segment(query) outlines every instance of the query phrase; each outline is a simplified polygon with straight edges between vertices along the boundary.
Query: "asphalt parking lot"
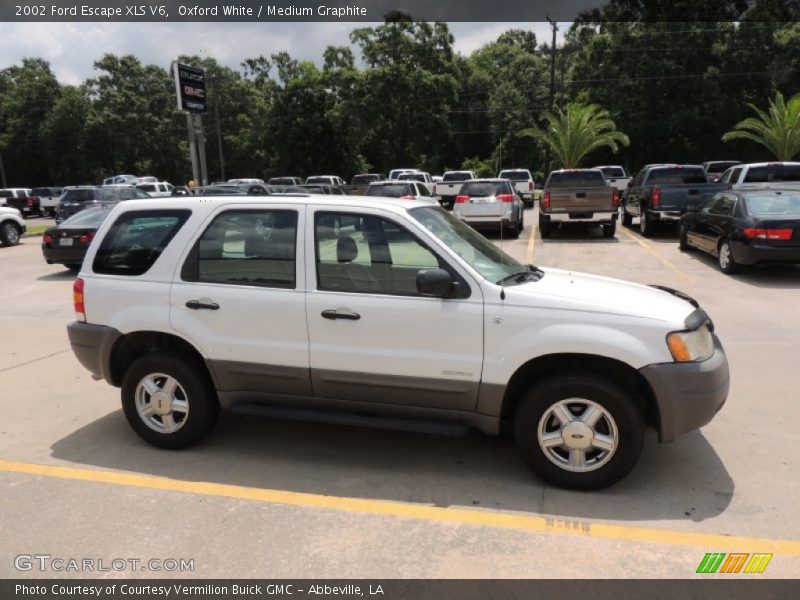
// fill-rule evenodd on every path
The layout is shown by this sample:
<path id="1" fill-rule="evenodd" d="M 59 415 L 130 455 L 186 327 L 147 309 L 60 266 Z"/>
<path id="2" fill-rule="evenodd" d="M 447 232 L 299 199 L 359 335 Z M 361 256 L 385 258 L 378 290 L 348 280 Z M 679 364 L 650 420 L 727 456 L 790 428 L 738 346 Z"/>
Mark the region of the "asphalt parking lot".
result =
<path id="1" fill-rule="evenodd" d="M 193 559 L 193 572 L 124 570 L 111 575 L 282 578 L 307 577 L 362 578 L 691 577 L 706 552 L 774 552 L 765 573 L 735 577 L 796 577 L 800 569 L 800 500 L 797 369 L 800 364 L 800 267 L 752 269 L 731 277 L 720 273 L 711 256 L 679 252 L 674 230 L 666 227 L 652 240 L 620 227 L 615 239 L 604 239 L 599 231 L 559 231 L 543 241 L 535 229 L 536 210 L 528 210 L 524 234 L 517 240 L 492 240 L 521 261 L 679 288 L 698 300 L 713 318 L 731 364 L 732 389 L 726 406 L 710 425 L 662 447 L 650 431 L 640 463 L 628 478 L 609 489 L 592 493 L 569 492 L 541 484 L 525 467 L 509 439 L 474 434 L 458 439 L 223 415 L 209 440 L 194 449 L 168 453 L 148 446 L 130 430 L 120 410 L 118 390 L 91 378 L 70 351 L 65 326 L 72 319 L 71 272 L 44 263 L 37 237 L 26 237 L 18 247 L 0 248 L 0 405 L 0 483 L 1 577 L 94 576 L 98 573 L 20 571 L 14 566 L 17 555 L 45 554 L 66 559 Z"/>

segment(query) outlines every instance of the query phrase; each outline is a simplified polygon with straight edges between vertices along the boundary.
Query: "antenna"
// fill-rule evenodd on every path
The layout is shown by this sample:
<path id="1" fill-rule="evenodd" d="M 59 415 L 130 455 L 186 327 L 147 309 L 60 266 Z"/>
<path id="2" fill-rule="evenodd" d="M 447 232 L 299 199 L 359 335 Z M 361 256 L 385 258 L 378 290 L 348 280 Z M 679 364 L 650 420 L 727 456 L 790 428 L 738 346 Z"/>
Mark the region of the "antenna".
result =
<path id="1" fill-rule="evenodd" d="M 506 294 L 505 296 L 504 284 L 505 276 L 504 261 L 503 238 L 503 219 L 502 214 L 499 218 L 500 226 L 500 239 L 501 261 L 501 288 L 500 299 L 505 301 Z"/>

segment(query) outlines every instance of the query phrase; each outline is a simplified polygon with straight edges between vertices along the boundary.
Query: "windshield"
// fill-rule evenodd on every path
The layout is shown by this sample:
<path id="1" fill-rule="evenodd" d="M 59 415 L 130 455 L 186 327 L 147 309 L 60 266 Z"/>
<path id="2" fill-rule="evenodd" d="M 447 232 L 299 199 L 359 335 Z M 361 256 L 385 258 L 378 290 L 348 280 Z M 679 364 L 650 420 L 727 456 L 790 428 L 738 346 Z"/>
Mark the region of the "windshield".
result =
<path id="1" fill-rule="evenodd" d="M 306 183 L 309 184 L 330 184 L 330 178 L 323 176 L 318 176 L 316 177 L 311 177 L 307 178 Z"/>
<path id="2" fill-rule="evenodd" d="M 793 182 L 800 181 L 800 165 L 778 164 L 764 166 L 752 167 L 748 170 L 744 181 L 750 183 L 785 182 Z"/>
<path id="3" fill-rule="evenodd" d="M 547 188 L 597 187 L 606 187 L 607 185 L 602 173 L 596 170 L 586 170 L 584 171 L 564 171 L 551 173 L 550 177 L 546 184 Z"/>
<path id="4" fill-rule="evenodd" d="M 745 197 L 745 203 L 749 214 L 754 216 L 765 217 L 781 215 L 800 215 L 800 193 L 781 193 L 779 194 L 768 194 L 748 196 Z"/>
<path id="5" fill-rule="evenodd" d="M 458 182 L 473 179 L 472 174 L 468 172 L 453 172 L 449 173 L 445 173 L 442 179 L 443 182 Z"/>
<path id="6" fill-rule="evenodd" d="M 720 161 L 718 162 L 711 162 L 707 164 L 706 168 L 706 172 L 715 174 L 723 172 L 729 168 L 739 164 L 741 164 L 737 161 Z"/>
<path id="7" fill-rule="evenodd" d="M 98 208 L 87 208 L 77 213 L 71 217 L 63 221 L 59 227 L 98 227 L 104 221 L 111 211 L 111 208 L 96 209 Z"/>
<path id="8" fill-rule="evenodd" d="M 416 195 L 415 192 L 410 184 L 404 184 L 375 185 L 370 185 L 366 191 L 366 196 L 376 196 L 398 198 L 408 195 Z"/>
<path id="9" fill-rule="evenodd" d="M 508 179 L 515 181 L 528 181 L 532 179 L 531 174 L 527 171 L 520 171 L 516 170 L 514 171 L 502 171 L 499 176 L 499 178 Z"/>
<path id="10" fill-rule="evenodd" d="M 412 216 L 485 278 L 493 283 L 514 274 L 527 271 L 527 268 L 505 253 L 479 233 L 440 207 L 421 207 L 408 211 Z"/>
<path id="11" fill-rule="evenodd" d="M 623 169 L 619 167 L 601 167 L 600 170 L 605 178 L 625 178 L 625 173 Z"/>
<path id="12" fill-rule="evenodd" d="M 674 185 L 689 184 L 698 184 L 707 183 L 707 179 L 705 173 L 701 167 L 692 167 L 688 168 L 682 167 L 675 167 L 671 168 L 659 168 L 652 170 L 647 180 L 647 185 L 658 184 Z"/>

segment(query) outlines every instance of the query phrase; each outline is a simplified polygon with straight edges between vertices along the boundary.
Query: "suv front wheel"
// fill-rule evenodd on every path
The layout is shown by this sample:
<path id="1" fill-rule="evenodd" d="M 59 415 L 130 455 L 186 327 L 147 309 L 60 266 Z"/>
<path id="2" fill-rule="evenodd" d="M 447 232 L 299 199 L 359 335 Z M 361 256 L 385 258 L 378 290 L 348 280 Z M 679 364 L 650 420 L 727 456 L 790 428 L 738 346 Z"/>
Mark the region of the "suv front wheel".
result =
<path id="1" fill-rule="evenodd" d="M 179 449 L 194 445 L 210 432 L 218 418 L 219 406 L 213 385 L 202 363 L 188 353 L 174 351 L 170 352 L 156 352 L 140 357 L 131 364 L 123 379 L 121 393 L 123 411 L 130 425 L 139 436 L 150 444 L 167 449 Z"/>
<path id="2" fill-rule="evenodd" d="M 543 480 L 560 487 L 582 490 L 600 489 L 612 485 L 626 476 L 636 464 L 642 449 L 644 428 L 641 414 L 630 395 L 612 381 L 591 375 L 569 373 L 552 377 L 531 388 L 521 401 L 514 419 L 514 436 L 516 445 L 527 465 Z"/>

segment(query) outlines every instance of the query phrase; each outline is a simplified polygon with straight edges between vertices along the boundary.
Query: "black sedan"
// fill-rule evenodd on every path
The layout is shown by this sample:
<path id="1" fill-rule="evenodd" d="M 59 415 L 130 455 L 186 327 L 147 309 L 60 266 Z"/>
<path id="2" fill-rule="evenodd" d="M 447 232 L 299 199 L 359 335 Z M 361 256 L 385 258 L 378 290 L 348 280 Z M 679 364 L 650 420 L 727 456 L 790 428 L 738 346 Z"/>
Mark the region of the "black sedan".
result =
<path id="1" fill-rule="evenodd" d="M 682 217 L 680 228 L 680 249 L 685 251 L 694 248 L 702 250 L 716 256 L 721 270 L 729 274 L 735 272 L 740 266 L 775 263 L 800 263 L 800 191 L 772 189 L 747 191 L 728 191 L 715 194 Z"/>
<path id="2" fill-rule="evenodd" d="M 42 238 L 42 249 L 45 260 L 49 264 L 57 263 L 66 265 L 70 269 L 76 271 L 80 269 L 87 250 L 98 229 L 113 209 L 113 205 L 94 208 L 87 208 L 65 220 L 55 227 L 50 228 L 45 231 Z"/>

